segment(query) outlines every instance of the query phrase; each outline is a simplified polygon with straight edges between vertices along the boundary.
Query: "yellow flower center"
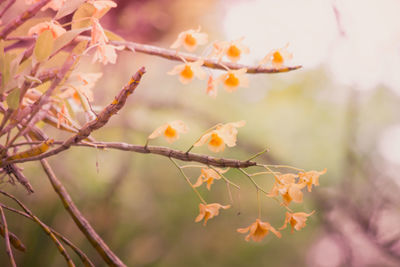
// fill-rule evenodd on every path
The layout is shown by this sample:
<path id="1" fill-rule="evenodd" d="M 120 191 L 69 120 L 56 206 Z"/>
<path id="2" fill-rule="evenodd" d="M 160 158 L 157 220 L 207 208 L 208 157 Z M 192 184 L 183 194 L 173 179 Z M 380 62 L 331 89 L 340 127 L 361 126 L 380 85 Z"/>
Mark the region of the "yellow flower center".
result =
<path id="1" fill-rule="evenodd" d="M 233 73 L 229 73 L 228 76 L 228 77 L 224 82 L 226 86 L 231 87 L 237 87 L 239 84 L 239 80 Z"/>
<path id="2" fill-rule="evenodd" d="M 233 45 L 231 45 L 228 50 L 227 53 L 228 56 L 233 58 L 237 58 L 240 57 L 241 51 L 237 46 Z"/>
<path id="3" fill-rule="evenodd" d="M 273 53 L 273 58 L 272 60 L 274 63 L 281 64 L 284 62 L 284 59 L 279 51 L 277 51 Z"/>
<path id="4" fill-rule="evenodd" d="M 168 126 L 164 132 L 164 135 L 167 137 L 172 138 L 176 136 L 176 130 L 170 126 L 168 124 Z"/>
<path id="5" fill-rule="evenodd" d="M 218 135 L 219 134 L 213 133 L 212 133 L 210 142 L 209 143 L 211 146 L 218 147 L 222 145 L 223 143 L 222 137 L 221 139 Z"/>
<path id="6" fill-rule="evenodd" d="M 183 78 L 188 79 L 192 79 L 194 75 L 194 74 L 190 66 L 188 65 L 187 64 L 183 70 L 182 70 L 180 74 Z"/>
<path id="7" fill-rule="evenodd" d="M 184 41 L 188 46 L 195 46 L 197 42 L 196 38 L 195 38 L 190 34 L 186 34 Z"/>
<path id="8" fill-rule="evenodd" d="M 259 226 L 261 225 L 257 225 L 257 227 L 253 235 L 256 239 L 260 239 L 264 237 L 268 232 L 268 230 L 261 227 Z"/>

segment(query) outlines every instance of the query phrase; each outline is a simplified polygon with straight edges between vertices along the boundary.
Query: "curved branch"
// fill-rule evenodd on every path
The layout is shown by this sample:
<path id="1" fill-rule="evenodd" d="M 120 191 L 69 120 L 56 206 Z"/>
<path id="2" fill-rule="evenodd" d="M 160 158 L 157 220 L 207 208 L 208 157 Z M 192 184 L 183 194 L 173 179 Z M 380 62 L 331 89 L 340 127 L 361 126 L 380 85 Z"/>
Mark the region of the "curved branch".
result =
<path id="1" fill-rule="evenodd" d="M 50 166 L 46 160 L 41 160 L 41 164 L 47 175 L 54 189 L 59 196 L 64 206 L 71 216 L 79 228 L 86 237 L 104 260 L 111 266 L 126 266 L 111 250 L 107 245 L 97 233 L 86 219 L 81 213 L 62 184 L 56 176 Z"/>
<path id="2" fill-rule="evenodd" d="M 204 60 L 204 66 L 209 68 L 225 70 L 227 66 L 230 70 L 235 70 L 243 68 L 247 68 L 247 73 L 251 74 L 264 73 L 277 73 L 286 72 L 298 69 L 302 67 L 301 65 L 294 66 L 290 67 L 274 68 L 268 68 L 260 66 L 251 66 L 229 62 L 221 62 L 215 59 L 210 59 L 204 58 L 188 53 L 178 52 L 175 50 L 163 48 L 155 46 L 148 45 L 125 41 L 112 41 L 109 43 L 116 45 L 121 45 L 127 47 L 127 50 L 131 51 L 133 50 L 137 52 L 160 57 L 165 58 L 170 60 L 179 61 L 183 62 L 183 59 L 189 62 L 193 62 L 201 59 Z"/>

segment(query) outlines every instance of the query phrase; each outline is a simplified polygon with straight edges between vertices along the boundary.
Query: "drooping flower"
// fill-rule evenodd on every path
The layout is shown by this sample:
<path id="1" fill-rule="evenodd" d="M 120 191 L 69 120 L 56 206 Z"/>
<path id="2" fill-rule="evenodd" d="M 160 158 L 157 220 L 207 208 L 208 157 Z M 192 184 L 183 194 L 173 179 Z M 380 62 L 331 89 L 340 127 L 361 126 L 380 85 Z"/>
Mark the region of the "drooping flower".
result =
<path id="1" fill-rule="evenodd" d="M 232 92 L 236 90 L 239 86 L 247 88 L 249 85 L 249 81 L 246 75 L 245 74 L 247 71 L 246 67 L 238 70 L 230 70 L 223 74 L 219 76 L 219 80 L 223 85 L 225 89 L 229 92 Z"/>
<path id="2" fill-rule="evenodd" d="M 317 186 L 319 186 L 319 176 L 325 174 L 327 170 L 326 171 L 326 167 L 323 171 L 319 172 L 314 170 L 306 172 L 302 172 L 298 173 L 298 174 L 300 181 L 301 182 L 305 183 L 307 186 L 308 192 L 311 192 L 312 190 L 312 185 Z"/>
<path id="3" fill-rule="evenodd" d="M 106 12 L 111 8 L 117 7 L 117 4 L 114 2 L 110 0 L 90 0 L 87 2 L 91 4 L 95 7 L 95 11 L 93 15 L 94 17 L 99 18 Z"/>
<path id="4" fill-rule="evenodd" d="M 205 33 L 200 33 L 201 27 L 197 27 L 199 28 L 196 30 L 192 29 L 185 31 L 181 32 L 176 40 L 170 47 L 171 48 L 176 49 L 183 45 L 187 51 L 191 52 L 195 50 L 196 49 L 198 45 L 202 45 L 207 43 L 208 41 L 208 35 Z"/>
<path id="5" fill-rule="evenodd" d="M 239 122 L 227 123 L 228 124 L 218 126 L 213 130 L 204 134 L 193 146 L 200 146 L 208 142 L 208 147 L 211 151 L 216 152 L 224 151 L 226 144 L 228 147 L 232 147 L 236 145 L 237 134 L 238 132 L 237 128 L 245 126 L 245 121 L 237 121 Z"/>
<path id="6" fill-rule="evenodd" d="M 125 48 L 122 46 L 118 46 L 107 44 L 98 44 L 95 51 L 92 62 L 99 62 L 105 65 L 109 63 L 114 64 L 116 63 L 117 55 L 116 50 L 122 50 Z"/>
<path id="7" fill-rule="evenodd" d="M 245 238 L 246 241 L 249 241 L 251 237 L 255 242 L 260 242 L 270 231 L 275 234 L 278 238 L 281 238 L 281 233 L 278 231 L 267 222 L 263 222 L 259 219 L 257 217 L 256 221 L 249 226 L 245 228 L 241 228 L 237 229 L 237 232 L 245 234 L 245 233 L 249 232 L 249 233 Z"/>
<path id="8" fill-rule="evenodd" d="M 214 79 L 212 75 L 209 75 L 209 78 L 208 78 L 206 91 L 207 95 L 208 95 L 214 98 L 217 96 L 218 84 L 219 80 L 218 79 Z"/>
<path id="9" fill-rule="evenodd" d="M 285 62 L 291 59 L 292 59 L 292 53 L 291 53 L 287 50 L 288 44 L 284 47 L 279 49 L 274 49 L 269 52 L 259 63 L 259 65 L 267 64 L 271 64 L 273 68 L 280 68 L 284 66 Z"/>
<path id="10" fill-rule="evenodd" d="M 66 99 L 71 97 L 78 105 L 81 104 L 81 99 L 80 95 L 84 96 L 89 102 L 93 102 L 93 89 L 97 80 L 102 77 L 102 73 L 84 73 L 78 72 L 80 73 L 75 73 L 71 75 L 66 84 L 67 89 L 58 95 L 58 97 Z"/>
<path id="11" fill-rule="evenodd" d="M 109 44 L 107 44 L 109 40 L 108 39 L 104 31 L 97 18 L 91 17 L 92 26 L 91 39 L 90 45 L 96 49 L 93 58 L 92 62 L 99 62 L 105 65 L 109 63 L 115 64 L 117 57 L 116 50 L 121 50 L 125 47 L 121 46 L 116 46 Z"/>
<path id="12" fill-rule="evenodd" d="M 274 197 L 280 194 L 282 197 L 283 202 L 280 204 L 284 206 L 288 206 L 292 201 L 300 204 L 303 200 L 303 192 L 300 190 L 305 187 L 305 183 L 298 184 L 295 179 L 298 177 L 297 175 L 288 173 L 290 174 L 286 174 L 280 175 L 276 177 L 274 185 L 272 189 L 268 194 L 269 197 Z"/>
<path id="13" fill-rule="evenodd" d="M 286 214 L 285 221 L 283 226 L 278 229 L 281 230 L 286 228 L 288 223 L 291 225 L 291 230 L 292 234 L 295 228 L 298 231 L 305 227 L 306 225 L 306 223 L 307 217 L 311 216 L 315 211 L 312 211 L 312 212 L 308 214 L 304 212 L 300 212 L 294 213 L 286 212 Z"/>
<path id="14" fill-rule="evenodd" d="M 52 20 L 52 21 L 41 22 L 34 26 L 29 29 L 28 34 L 30 36 L 35 34 L 39 35 L 43 32 L 47 30 L 50 30 L 54 39 L 55 39 L 66 32 L 66 31 L 63 27 L 58 24 L 58 22 Z"/>
<path id="15" fill-rule="evenodd" d="M 186 84 L 190 83 L 196 76 L 199 80 L 205 79 L 206 75 L 205 71 L 201 68 L 204 62 L 203 60 L 196 60 L 198 61 L 178 65 L 174 67 L 171 71 L 167 72 L 170 76 L 171 75 L 179 74 L 179 79 L 182 84 Z"/>
<path id="16" fill-rule="evenodd" d="M 199 215 L 196 217 L 195 222 L 198 222 L 204 219 L 204 224 L 203 222 L 204 227 L 206 225 L 208 220 L 218 215 L 219 213 L 219 208 L 226 209 L 230 208 L 230 205 L 225 205 L 225 206 L 218 203 L 206 204 L 199 203 Z"/>
<path id="17" fill-rule="evenodd" d="M 151 135 L 147 138 L 152 139 L 156 138 L 163 135 L 167 142 L 171 143 L 175 141 L 179 138 L 179 133 L 187 133 L 188 129 L 184 122 L 179 120 L 177 120 L 165 124 L 160 126 L 154 131 L 150 134 Z"/>
<path id="18" fill-rule="evenodd" d="M 227 41 L 215 42 L 213 45 L 213 50 L 210 56 L 217 56 L 219 62 L 225 54 L 231 62 L 236 62 L 241 59 L 242 54 L 248 54 L 250 51 L 248 47 L 241 43 L 244 39 L 244 37 L 243 37 L 233 41 Z"/>
<path id="19" fill-rule="evenodd" d="M 211 186 L 214 182 L 214 180 L 218 180 L 221 179 L 221 175 L 229 170 L 229 168 L 224 170 L 223 169 L 215 168 L 217 171 L 213 170 L 215 169 L 207 168 L 202 168 L 201 170 L 201 174 L 198 178 L 195 184 L 193 184 L 194 187 L 198 187 L 202 185 L 203 183 L 207 183 L 207 189 L 210 190 L 211 188 Z"/>

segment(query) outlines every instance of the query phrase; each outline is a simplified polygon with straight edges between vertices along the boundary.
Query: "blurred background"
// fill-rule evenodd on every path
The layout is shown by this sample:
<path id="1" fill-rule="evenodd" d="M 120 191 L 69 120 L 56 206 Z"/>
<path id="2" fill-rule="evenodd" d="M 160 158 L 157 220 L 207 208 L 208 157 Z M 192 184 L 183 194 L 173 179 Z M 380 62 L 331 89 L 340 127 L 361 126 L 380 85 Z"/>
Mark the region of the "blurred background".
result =
<path id="1" fill-rule="evenodd" d="M 169 47 L 181 31 L 201 26 L 211 40 L 234 40 L 243 36 L 252 53 L 239 62 L 254 65 L 272 49 L 288 45 L 295 58 L 287 65 L 301 64 L 304 68 L 289 73 L 249 75 L 250 86 L 229 94 L 220 87 L 216 100 L 206 95 L 206 81 L 196 80 L 184 87 L 176 77 L 165 74 L 178 63 L 137 53 L 121 52 L 115 65 L 92 65 L 89 58 L 78 67 L 87 72 L 105 72 L 94 90 L 96 107 L 106 105 L 139 67 L 145 65 L 148 71 L 142 82 L 123 110 L 105 127 L 92 135 L 98 140 L 144 144 L 147 136 L 162 123 L 179 119 L 186 122 L 191 131 L 170 147 L 186 150 L 204 130 L 218 123 L 246 120 L 247 125 L 239 130 L 238 145 L 218 155 L 199 147 L 193 151 L 224 157 L 245 159 L 268 146 L 269 152 L 258 160 L 264 163 L 290 165 L 309 170 L 329 170 L 320 179 L 321 186 L 306 194 L 304 204 L 290 206 L 295 211 L 316 211 L 302 231 L 293 234 L 284 229 L 282 240 L 269 235 L 262 243 L 245 242 L 243 235 L 236 233 L 236 228 L 248 226 L 257 217 L 257 199 L 255 189 L 245 176 L 231 169 L 226 176 L 241 186 L 240 192 L 232 188 L 233 208 L 223 211 L 205 227 L 193 221 L 198 213 L 198 199 L 168 158 L 117 151 L 106 151 L 76 147 L 48 160 L 82 212 L 115 253 L 129 266 L 367 266 L 400 266 L 400 115 L 400 2 L 395 0 L 323 0 L 247 0 L 224 1 L 208 0 L 133 0 L 117 1 L 118 7 L 110 11 L 102 20 L 103 26 L 131 41 Z M 21 187 L 2 184 L 2 188 L 18 196 L 39 218 L 71 239 L 99 266 L 105 265 L 65 211 L 40 166 L 35 163 L 25 163 L 23 167 L 37 193 L 27 196 Z M 19 236 L 27 247 L 27 253 L 15 252 L 18 263 L 22 266 L 61 266 L 65 264 L 54 245 L 37 225 L 8 212 L 9 229 Z M 277 227 L 283 224 L 285 210 L 272 200 L 262 198 L 262 219 Z M 208 202 L 230 203 L 225 183 L 217 181 L 210 192 L 203 186 L 199 189 Z M 267 190 L 273 186 L 272 176 L 258 176 L 256 181 Z M 0 262 L 7 263 L 4 242 L 0 242 Z M 65 137 L 53 129 L 45 128 L 56 140 Z M 199 170 L 187 170 L 193 182 L 198 178 Z M 169 146 L 163 139 L 156 139 L 150 144 Z M 15 12 L 25 7 L 21 3 L 14 6 Z"/>

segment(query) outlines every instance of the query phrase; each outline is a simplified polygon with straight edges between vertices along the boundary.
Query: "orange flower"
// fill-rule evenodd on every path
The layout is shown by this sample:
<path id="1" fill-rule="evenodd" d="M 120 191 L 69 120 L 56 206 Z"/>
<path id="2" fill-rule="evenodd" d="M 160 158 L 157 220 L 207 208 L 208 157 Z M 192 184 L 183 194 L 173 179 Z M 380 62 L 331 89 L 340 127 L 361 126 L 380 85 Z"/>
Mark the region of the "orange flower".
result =
<path id="1" fill-rule="evenodd" d="M 286 214 L 285 221 L 283 226 L 278 229 L 281 230 L 286 228 L 289 222 L 292 228 L 291 230 L 292 234 L 295 228 L 298 231 L 305 227 L 306 225 L 306 223 L 307 217 L 311 216 L 315 211 L 312 211 L 312 212 L 308 214 L 303 212 L 292 213 L 286 212 Z"/>
<path id="2" fill-rule="evenodd" d="M 298 173 L 300 180 L 300 182 L 302 182 L 306 184 L 307 186 L 308 192 L 311 192 L 312 190 L 312 185 L 319 186 L 319 176 L 325 174 L 327 170 L 326 171 L 326 167 L 324 170 L 320 172 L 316 171 L 312 170 L 314 171 L 302 172 Z"/>
<path id="3" fill-rule="evenodd" d="M 75 73 L 70 76 L 66 85 L 67 89 L 57 96 L 64 98 L 72 98 L 77 104 L 81 104 L 81 99 L 79 93 L 86 97 L 89 102 L 93 101 L 93 93 L 92 89 L 97 81 L 102 75 L 102 73 L 82 73 L 78 72 L 80 73 Z"/>
<path id="4" fill-rule="evenodd" d="M 245 74 L 247 71 L 246 67 L 238 70 L 230 70 L 227 72 L 219 76 L 219 81 L 221 81 L 224 87 L 228 92 L 232 92 L 236 90 L 239 86 L 244 87 L 248 87 L 249 83 L 247 76 Z"/>
<path id="5" fill-rule="evenodd" d="M 217 125 L 216 129 L 206 133 L 193 145 L 196 146 L 200 146 L 208 142 L 208 147 L 211 151 L 215 152 L 219 152 L 224 150 L 226 144 L 228 147 L 232 147 L 236 145 L 237 134 L 238 132 L 237 128 L 245 126 L 245 121 L 237 121 L 239 122 L 228 123 L 224 125 L 218 126 Z"/>
<path id="6" fill-rule="evenodd" d="M 276 180 L 274 185 L 272 189 L 268 194 L 269 197 L 274 197 L 279 195 L 279 193 L 282 197 L 283 201 L 280 205 L 287 206 L 292 202 L 301 203 L 303 200 L 303 194 L 301 190 L 301 189 L 305 187 L 305 184 L 297 184 L 295 180 L 298 176 L 294 174 L 283 174 L 285 175 L 280 175 L 276 177 Z"/>
<path id="7" fill-rule="evenodd" d="M 218 58 L 219 62 L 225 54 L 231 62 L 236 62 L 240 59 L 242 54 L 248 54 L 250 51 L 248 47 L 242 44 L 244 37 L 241 38 L 233 41 L 226 42 L 228 41 L 216 42 L 213 45 L 213 51 L 210 56 L 215 56 Z"/>
<path id="8" fill-rule="evenodd" d="M 270 231 L 275 234 L 278 238 L 281 238 L 281 235 L 279 231 L 278 231 L 267 222 L 263 222 L 259 219 L 257 217 L 256 221 L 246 228 L 241 228 L 237 229 L 237 232 L 245 234 L 245 233 L 249 232 L 249 233 L 245 238 L 246 241 L 249 241 L 251 237 L 255 242 L 260 242 L 269 232 Z"/>
<path id="9" fill-rule="evenodd" d="M 188 129 L 184 122 L 179 120 L 178 120 L 167 123 L 159 127 L 147 138 L 152 139 L 153 139 L 163 135 L 167 142 L 171 143 L 175 141 L 179 138 L 179 133 L 187 133 Z"/>
<path id="10" fill-rule="evenodd" d="M 200 67 L 203 65 L 204 61 L 202 60 L 198 60 L 198 61 L 190 63 L 181 64 L 176 66 L 170 71 L 167 73 L 170 75 L 174 75 L 179 73 L 179 79 L 182 84 L 186 84 L 190 83 L 193 79 L 195 76 L 199 79 L 205 79 L 206 75 L 205 71 Z"/>
<path id="11" fill-rule="evenodd" d="M 170 47 L 171 48 L 176 49 L 183 45 L 187 51 L 191 52 L 195 50 L 196 49 L 198 45 L 202 45 L 207 43 L 208 41 L 208 35 L 205 33 L 200 33 L 201 27 L 197 27 L 199 28 L 196 30 L 191 29 L 186 31 L 181 32 L 176 40 Z"/>
<path id="12" fill-rule="evenodd" d="M 284 66 L 285 62 L 291 59 L 292 59 L 292 54 L 287 50 L 288 44 L 284 47 L 279 49 L 275 49 L 271 51 L 260 61 L 259 65 L 268 64 L 266 63 L 271 64 L 273 68 L 280 68 Z"/>
<path id="13" fill-rule="evenodd" d="M 52 20 L 52 21 L 45 22 L 39 23 L 29 29 L 28 34 L 29 36 L 36 34 L 38 35 L 47 30 L 50 30 L 52 34 L 54 39 L 55 39 L 66 32 L 66 31 L 63 27 L 58 24 L 58 22 Z"/>
<path id="14" fill-rule="evenodd" d="M 106 12 L 111 8 L 113 8 L 117 6 L 118 5 L 114 2 L 109 0 L 101 0 L 93 1 L 95 0 L 91 0 L 87 2 L 91 4 L 95 7 L 95 11 L 93 15 L 94 17 L 99 18 Z"/>
<path id="15" fill-rule="evenodd" d="M 121 50 L 125 47 L 121 46 L 116 46 L 108 44 L 108 39 L 104 31 L 104 30 L 100 24 L 98 19 L 92 17 L 91 20 L 92 24 L 91 41 L 90 45 L 97 48 L 94 54 L 92 62 L 100 62 L 105 65 L 109 63 L 115 64 L 117 57 L 116 50 Z"/>
<path id="16" fill-rule="evenodd" d="M 228 171 L 229 169 L 223 170 L 218 168 L 214 168 L 218 171 L 213 170 L 215 169 L 207 168 L 202 168 L 201 170 L 201 174 L 196 182 L 193 186 L 195 187 L 199 187 L 201 185 L 205 182 L 207 183 L 207 189 L 210 190 L 211 186 L 214 182 L 214 180 L 218 180 L 221 179 L 221 175 L 219 174 L 222 174 Z"/>
<path id="17" fill-rule="evenodd" d="M 203 222 L 204 227 L 206 225 L 208 220 L 218 215 L 219 213 L 219 209 L 221 208 L 226 209 L 230 208 L 230 205 L 225 205 L 225 206 L 218 203 L 206 204 L 207 205 L 200 203 L 199 206 L 199 215 L 196 217 L 195 222 L 198 222 L 204 219 L 204 224 Z"/>
<path id="18" fill-rule="evenodd" d="M 114 64 L 116 63 L 117 55 L 116 50 L 122 50 L 125 48 L 122 46 L 117 46 L 106 44 L 98 44 L 95 51 L 92 62 L 99 62 L 105 65 L 109 63 Z"/>

